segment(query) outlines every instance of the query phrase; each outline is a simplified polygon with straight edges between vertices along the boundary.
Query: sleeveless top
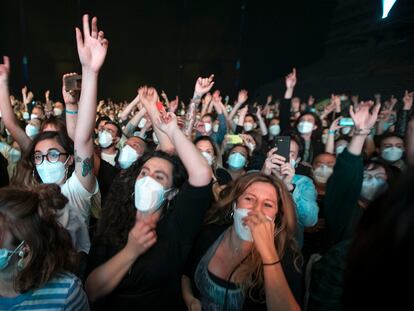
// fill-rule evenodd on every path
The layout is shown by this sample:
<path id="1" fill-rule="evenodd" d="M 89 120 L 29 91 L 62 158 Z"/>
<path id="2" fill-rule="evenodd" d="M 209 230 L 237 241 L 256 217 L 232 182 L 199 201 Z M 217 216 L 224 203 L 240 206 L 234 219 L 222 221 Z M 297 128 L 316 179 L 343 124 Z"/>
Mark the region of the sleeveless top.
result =
<path id="1" fill-rule="evenodd" d="M 220 243 L 223 239 L 225 231 L 221 235 L 207 251 L 201 259 L 197 266 L 194 277 L 194 281 L 200 293 L 200 300 L 202 305 L 202 309 L 206 311 L 231 311 L 242 310 L 245 298 L 245 294 L 240 287 L 237 287 L 234 283 L 230 283 L 225 280 L 222 280 L 210 272 L 208 270 L 208 264 L 215 253 Z"/>

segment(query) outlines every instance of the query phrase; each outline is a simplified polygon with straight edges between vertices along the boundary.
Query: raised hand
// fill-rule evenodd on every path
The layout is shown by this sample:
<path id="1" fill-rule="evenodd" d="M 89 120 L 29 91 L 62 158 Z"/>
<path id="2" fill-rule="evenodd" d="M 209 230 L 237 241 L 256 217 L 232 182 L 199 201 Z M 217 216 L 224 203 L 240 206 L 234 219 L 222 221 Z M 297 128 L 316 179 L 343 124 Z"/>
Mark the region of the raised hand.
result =
<path id="1" fill-rule="evenodd" d="M 350 115 L 354 122 L 356 130 L 370 130 L 374 126 L 376 121 L 377 121 L 378 115 L 381 105 L 379 104 L 374 105 L 374 101 L 369 101 L 365 102 L 361 102 L 356 109 L 351 104 L 350 109 Z M 372 112 L 369 110 L 374 106 Z"/>
<path id="2" fill-rule="evenodd" d="M 45 97 L 46 103 L 49 102 L 50 98 L 50 90 L 46 90 L 45 93 Z"/>
<path id="3" fill-rule="evenodd" d="M 268 95 L 267 98 L 266 105 L 270 105 L 273 99 L 272 95 Z"/>
<path id="4" fill-rule="evenodd" d="M 168 106 L 169 112 L 175 113 L 178 107 L 179 100 L 177 95 L 174 100 L 170 101 Z"/>
<path id="5" fill-rule="evenodd" d="M 285 84 L 287 89 L 293 89 L 295 86 L 297 82 L 297 79 L 296 70 L 297 69 L 293 68 L 292 72 L 285 77 Z"/>
<path id="6" fill-rule="evenodd" d="M 413 100 L 414 92 L 408 92 L 408 90 L 406 90 L 403 99 L 404 106 L 404 110 L 411 110 L 413 104 Z"/>
<path id="7" fill-rule="evenodd" d="M 176 115 L 173 113 L 169 112 L 162 116 L 161 117 L 160 119 L 155 122 L 155 126 L 159 129 L 165 133 L 170 137 L 172 137 L 175 130 L 179 129 L 178 127 L 178 123 Z"/>
<path id="8" fill-rule="evenodd" d="M 0 83 L 8 83 L 8 79 L 10 72 L 10 64 L 9 57 L 5 56 L 3 56 L 3 64 L 0 64 Z"/>
<path id="9" fill-rule="evenodd" d="M 214 95 L 217 93 L 215 92 L 218 92 L 219 95 L 221 93 L 218 91 L 215 91 L 213 94 L 213 96 L 212 96 L 210 92 L 206 93 L 205 97 L 204 98 L 205 105 L 206 103 L 207 105 L 210 104 L 211 100 L 212 100 Z"/>
<path id="10" fill-rule="evenodd" d="M 248 98 L 248 91 L 243 89 L 239 91 L 238 96 L 237 102 L 238 104 L 242 104 L 246 102 Z"/>
<path id="11" fill-rule="evenodd" d="M 91 31 L 89 24 L 89 16 L 84 14 L 83 19 L 83 37 L 80 29 L 76 27 L 76 36 L 78 53 L 81 64 L 83 68 L 91 71 L 97 73 L 100 69 L 104 62 L 107 53 L 108 45 L 108 40 L 104 38 L 104 31 L 98 31 L 97 22 L 97 17 L 92 18 Z"/>
<path id="12" fill-rule="evenodd" d="M 329 130 L 334 131 L 338 130 L 344 127 L 345 126 L 341 126 L 340 127 L 339 122 L 342 118 L 342 116 L 338 118 L 333 121 L 330 126 Z"/>
<path id="13" fill-rule="evenodd" d="M 214 74 L 213 74 L 208 78 L 203 78 L 199 77 L 196 82 L 194 92 L 194 96 L 200 98 L 205 94 L 210 91 L 214 84 L 213 78 L 214 80 Z"/>

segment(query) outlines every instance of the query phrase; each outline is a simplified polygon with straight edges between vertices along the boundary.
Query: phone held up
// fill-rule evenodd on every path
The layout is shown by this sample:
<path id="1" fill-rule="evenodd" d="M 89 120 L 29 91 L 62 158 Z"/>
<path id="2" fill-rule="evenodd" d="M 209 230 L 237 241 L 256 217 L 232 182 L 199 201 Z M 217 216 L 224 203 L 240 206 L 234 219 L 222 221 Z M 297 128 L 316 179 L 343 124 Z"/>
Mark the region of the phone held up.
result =
<path id="1" fill-rule="evenodd" d="M 339 126 L 354 126 L 354 122 L 353 122 L 352 118 L 343 118 L 339 120 Z"/>
<path id="2" fill-rule="evenodd" d="M 290 136 L 276 136 L 274 139 L 273 147 L 276 147 L 277 149 L 276 154 L 277 154 L 284 157 L 286 159 L 286 163 L 290 161 Z"/>
<path id="3" fill-rule="evenodd" d="M 81 90 L 82 75 L 74 75 L 72 76 L 65 77 L 64 81 L 64 85 L 66 92 L 77 91 Z"/>

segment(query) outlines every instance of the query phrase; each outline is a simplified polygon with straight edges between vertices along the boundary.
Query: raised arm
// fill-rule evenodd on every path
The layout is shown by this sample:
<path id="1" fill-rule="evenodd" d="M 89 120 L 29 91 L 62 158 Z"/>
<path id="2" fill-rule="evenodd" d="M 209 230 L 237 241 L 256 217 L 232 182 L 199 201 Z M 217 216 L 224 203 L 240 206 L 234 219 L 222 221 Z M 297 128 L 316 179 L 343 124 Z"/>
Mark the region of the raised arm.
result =
<path id="1" fill-rule="evenodd" d="M 258 107 L 256 113 L 257 118 L 261 132 L 262 137 L 263 136 L 266 136 L 268 133 L 267 127 L 263 118 L 262 115 L 260 107 Z"/>
<path id="2" fill-rule="evenodd" d="M 338 117 L 340 118 L 335 119 L 330 126 L 328 132 L 328 138 L 325 147 L 325 152 L 333 154 L 335 154 L 335 135 L 336 131 L 343 127 L 341 126 L 339 126 L 339 122 L 342 117 Z"/>
<path id="3" fill-rule="evenodd" d="M 31 140 L 26 134 L 24 130 L 20 127 L 16 118 L 10 102 L 10 98 L 8 82 L 9 78 L 10 68 L 10 62 L 8 57 L 4 55 L 3 60 L 3 64 L 0 64 L 0 110 L 2 114 L 2 119 L 6 128 L 10 133 L 13 138 L 19 145 L 22 151 L 25 151 L 30 145 Z"/>
<path id="4" fill-rule="evenodd" d="M 127 120 L 129 115 L 136 107 L 139 101 L 139 92 L 136 96 L 127 106 L 122 112 L 120 116 L 120 120 L 123 121 Z"/>
<path id="5" fill-rule="evenodd" d="M 158 128 L 166 134 L 167 134 L 175 147 L 177 153 L 184 165 L 189 175 L 189 182 L 192 186 L 199 187 L 207 185 L 212 180 L 212 172 L 210 167 L 205 159 L 195 146 L 184 134 L 179 128 L 177 124 L 177 119 L 175 115 L 171 113 L 169 113 L 154 122 L 154 126 Z"/>
<path id="6" fill-rule="evenodd" d="M 228 120 L 231 122 L 234 122 L 232 121 L 235 115 L 242 105 L 247 101 L 248 97 L 248 92 L 245 90 L 240 90 L 238 94 L 238 98 L 237 101 L 228 116 Z"/>
<path id="7" fill-rule="evenodd" d="M 133 134 L 139 123 L 144 116 L 146 112 L 146 110 L 147 109 L 143 108 L 137 112 L 128 122 L 126 125 L 124 131 L 123 129 L 124 136 L 125 134 L 128 138 L 129 137 L 133 136 Z"/>
<path id="8" fill-rule="evenodd" d="M 77 75 L 77 73 L 69 73 L 63 75 L 62 80 L 62 93 L 63 99 L 65 103 L 66 124 L 68 135 L 73 141 L 75 137 L 75 132 L 78 113 L 78 106 L 80 91 L 76 90 L 72 90 L 70 91 L 66 89 L 67 80 L 71 77 Z"/>
<path id="9" fill-rule="evenodd" d="M 96 180 L 93 174 L 93 153 L 94 155 L 92 134 L 94 129 L 97 104 L 97 88 L 99 71 L 104 62 L 106 55 L 108 46 L 108 42 L 104 37 L 104 33 L 97 28 L 97 17 L 93 18 L 91 23 L 92 29 L 90 30 L 88 15 L 83 15 L 83 39 L 80 29 L 76 27 L 76 34 L 77 46 L 79 57 L 82 67 L 82 82 L 81 93 L 79 103 L 79 112 L 78 121 L 75 132 L 75 171 L 78 178 L 86 190 L 92 192 L 95 187 Z"/>

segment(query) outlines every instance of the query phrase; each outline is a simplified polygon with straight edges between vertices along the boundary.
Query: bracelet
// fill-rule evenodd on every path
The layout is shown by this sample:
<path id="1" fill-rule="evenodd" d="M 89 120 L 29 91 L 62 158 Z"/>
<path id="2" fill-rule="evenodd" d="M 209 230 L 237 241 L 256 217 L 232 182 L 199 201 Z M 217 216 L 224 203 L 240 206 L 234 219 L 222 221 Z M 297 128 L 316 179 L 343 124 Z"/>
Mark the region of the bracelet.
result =
<path id="1" fill-rule="evenodd" d="M 282 261 L 280 260 L 270 263 L 262 263 L 263 266 L 270 266 L 278 264 Z"/>
<path id="2" fill-rule="evenodd" d="M 78 114 L 78 110 L 73 111 L 65 109 L 65 111 L 68 115 L 69 114 L 73 115 Z"/>
<path id="3" fill-rule="evenodd" d="M 355 127 L 354 131 L 354 135 L 361 136 L 370 134 L 371 130 L 371 128 L 366 129 L 358 128 Z"/>
<path id="4" fill-rule="evenodd" d="M 334 135 L 335 134 L 335 130 L 328 130 L 328 134 L 330 135 Z"/>

